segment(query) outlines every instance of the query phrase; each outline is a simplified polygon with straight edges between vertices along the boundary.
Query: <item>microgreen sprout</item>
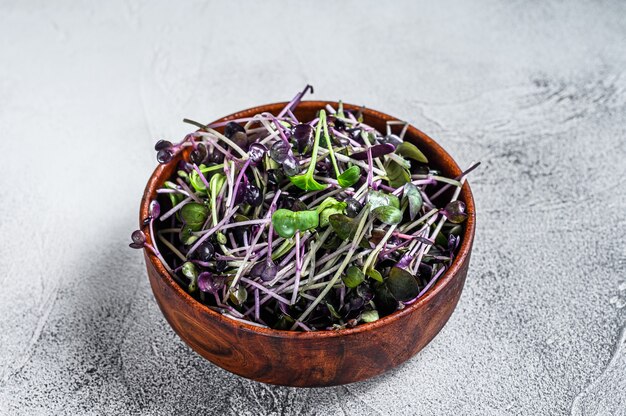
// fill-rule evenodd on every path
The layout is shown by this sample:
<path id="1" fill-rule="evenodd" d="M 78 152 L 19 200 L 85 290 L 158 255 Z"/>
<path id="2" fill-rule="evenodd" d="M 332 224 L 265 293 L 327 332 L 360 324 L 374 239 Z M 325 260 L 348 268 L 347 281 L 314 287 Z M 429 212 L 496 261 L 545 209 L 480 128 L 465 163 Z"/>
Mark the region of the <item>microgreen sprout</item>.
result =
<path id="1" fill-rule="evenodd" d="M 405 121 L 389 121 L 383 134 L 371 126 L 361 110 L 342 104 L 320 108 L 316 116 L 308 120 L 300 116 L 299 103 L 313 88 L 307 85 L 277 114 L 264 113 L 208 125 L 188 119 L 183 120 L 199 129 L 177 143 L 160 139 L 155 146 L 159 164 L 176 163 L 173 174 L 157 192 L 157 199 L 151 202 L 141 228 L 132 233 L 130 246 L 156 257 L 173 279 L 199 302 L 239 322 L 285 330 L 312 331 L 341 329 L 375 321 L 423 297 L 450 267 L 458 249 L 468 216 L 466 204 L 458 197 L 468 174 L 479 165 L 475 164 L 456 178 L 449 178 L 429 165 L 438 163 L 420 149 L 420 143 L 406 138 L 410 128 Z"/>

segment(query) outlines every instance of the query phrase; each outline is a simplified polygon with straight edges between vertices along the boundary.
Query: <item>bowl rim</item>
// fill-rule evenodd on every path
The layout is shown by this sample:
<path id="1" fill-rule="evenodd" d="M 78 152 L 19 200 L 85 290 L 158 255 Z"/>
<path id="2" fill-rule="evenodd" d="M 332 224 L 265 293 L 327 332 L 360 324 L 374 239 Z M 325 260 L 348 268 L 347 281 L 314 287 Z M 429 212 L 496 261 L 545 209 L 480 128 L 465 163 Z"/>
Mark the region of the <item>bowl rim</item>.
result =
<path id="1" fill-rule="evenodd" d="M 476 224 L 475 205 L 470 187 L 466 180 L 461 191 L 462 199 L 465 200 L 468 217 L 465 223 L 465 231 L 457 255 L 448 269 L 422 297 L 401 309 L 370 323 L 363 323 L 351 328 L 331 330 L 303 331 L 281 330 L 250 324 L 227 317 L 197 301 L 175 282 L 155 255 L 144 248 L 144 255 L 167 285 L 186 303 L 197 311 L 206 314 L 228 326 L 265 336 L 287 339 L 316 339 L 341 337 L 377 329 L 388 325 L 411 314 L 425 305 L 447 286 L 457 275 L 469 256 L 473 242 Z M 456 176 L 463 172 L 450 154 L 432 138 L 409 123 L 407 133 L 426 143 L 438 155 L 438 159 L 452 167 Z M 139 225 L 142 230 L 142 220 L 148 216 L 150 202 L 154 197 L 159 186 L 160 179 L 167 164 L 156 166 L 146 185 L 140 206 Z M 270 112 L 283 108 L 289 102 L 277 102 L 248 108 L 217 119 L 214 123 L 240 118 L 245 114 L 251 113 Z M 343 102 L 344 109 L 363 110 L 365 117 L 370 116 L 388 121 L 400 119 L 370 108 Z M 338 101 L 314 100 L 300 101 L 300 106 L 308 106 L 323 108 L 328 104 L 337 106 Z M 152 244 L 153 240 L 149 229 L 145 229 L 146 241 Z"/>

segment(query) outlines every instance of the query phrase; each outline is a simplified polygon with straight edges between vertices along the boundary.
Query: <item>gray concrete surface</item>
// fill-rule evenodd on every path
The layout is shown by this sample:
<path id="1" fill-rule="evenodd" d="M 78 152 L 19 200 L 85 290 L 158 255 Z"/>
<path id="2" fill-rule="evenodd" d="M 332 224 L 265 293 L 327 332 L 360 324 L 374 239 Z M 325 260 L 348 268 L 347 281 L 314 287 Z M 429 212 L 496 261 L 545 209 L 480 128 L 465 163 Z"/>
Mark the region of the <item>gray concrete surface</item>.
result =
<path id="1" fill-rule="evenodd" d="M 68 414 L 399 415 L 626 415 L 626 74 L 626 2 L 523 2 L 519 1 L 445 2 L 175 2 L 23 2 L 0 0 L 0 415 Z M 206 362 L 183 344 L 164 321 L 152 297 L 140 253 L 126 248 L 135 225 L 140 194 L 155 162 L 151 148 L 156 138 L 180 138 L 189 129 L 179 121 L 185 116 L 208 121 L 243 107 L 288 99 L 307 82 L 317 87 L 315 97 L 366 104 L 406 119 L 438 139 L 464 166 L 481 159 L 483 166 L 471 179 L 478 207 L 478 229 L 471 269 L 460 304 L 446 327 L 424 351 L 399 368 L 373 380 L 337 388 L 307 390 L 267 386 L 236 377 Z"/>

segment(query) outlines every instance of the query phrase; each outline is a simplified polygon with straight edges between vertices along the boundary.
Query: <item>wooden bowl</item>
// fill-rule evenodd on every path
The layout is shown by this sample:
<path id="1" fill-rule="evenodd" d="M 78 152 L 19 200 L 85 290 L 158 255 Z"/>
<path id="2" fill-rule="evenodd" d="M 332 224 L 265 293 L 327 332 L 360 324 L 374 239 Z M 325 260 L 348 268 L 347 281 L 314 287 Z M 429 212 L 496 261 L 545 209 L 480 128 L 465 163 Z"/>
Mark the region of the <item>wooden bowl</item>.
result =
<path id="1" fill-rule="evenodd" d="M 350 329 L 309 332 L 286 331 L 263 328 L 235 321 L 212 310 L 195 300 L 170 277 L 158 259 L 144 250 L 148 275 L 154 295 L 163 314 L 176 333 L 194 350 L 213 363 L 231 372 L 250 379 L 273 384 L 306 387 L 339 385 L 363 380 L 380 374 L 406 361 L 427 345 L 445 325 L 456 306 L 463 288 L 468 268 L 475 229 L 475 206 L 469 185 L 465 182 L 460 197 L 466 204 L 468 216 L 458 253 L 450 268 L 424 296 L 409 306 L 371 323 L 362 324 Z M 447 177 L 455 177 L 461 174 L 461 170 L 451 156 L 431 138 L 411 125 L 404 138 L 419 146 L 434 166 L 441 170 Z M 181 156 L 168 163 L 158 166 L 149 180 L 141 202 L 140 221 L 148 216 L 149 203 L 156 197 L 156 191 L 172 175 Z M 276 103 L 244 110 L 218 120 L 222 121 L 251 116 L 263 112 L 278 113 L 287 103 Z M 314 118 L 315 112 L 329 103 L 336 107 L 337 102 L 303 101 L 295 113 L 298 118 L 308 120 Z M 397 119 L 375 110 L 363 109 L 364 121 L 380 131 L 385 132 L 385 121 Z M 356 110 L 358 106 L 344 104 L 344 108 Z M 147 232 L 147 240 L 152 243 L 153 237 Z"/>

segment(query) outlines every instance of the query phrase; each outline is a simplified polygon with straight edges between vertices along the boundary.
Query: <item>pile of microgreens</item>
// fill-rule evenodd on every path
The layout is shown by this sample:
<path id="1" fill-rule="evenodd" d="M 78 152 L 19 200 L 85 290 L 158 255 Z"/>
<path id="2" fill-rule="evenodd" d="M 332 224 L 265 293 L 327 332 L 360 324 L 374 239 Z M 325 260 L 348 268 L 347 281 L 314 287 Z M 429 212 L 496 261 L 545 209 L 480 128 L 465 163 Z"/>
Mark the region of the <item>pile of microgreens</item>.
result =
<path id="1" fill-rule="evenodd" d="M 429 166 L 426 156 L 411 142 L 403 141 L 408 125 L 399 121 L 388 121 L 385 135 L 364 123 L 360 111 L 348 111 L 342 106 L 321 108 L 313 120 L 298 120 L 294 113 L 302 98 L 311 87 L 307 86 L 276 115 L 261 113 L 251 117 L 205 125 L 189 120 L 184 121 L 200 128 L 176 145 L 162 139 L 155 145 L 159 163 L 170 163 L 178 153 L 184 152 L 177 171 L 158 191 L 160 198 L 151 202 L 149 216 L 144 222 L 156 244 L 147 244 L 145 235 L 140 229 L 133 233 L 131 247 L 147 249 L 156 255 L 174 279 L 197 300 L 232 319 L 274 328 L 306 331 L 352 327 L 362 322 L 372 322 L 417 300 L 429 290 L 452 263 L 466 219 L 465 204 L 457 199 L 467 174 L 479 164 L 474 165 L 457 178 L 445 178 Z"/>

